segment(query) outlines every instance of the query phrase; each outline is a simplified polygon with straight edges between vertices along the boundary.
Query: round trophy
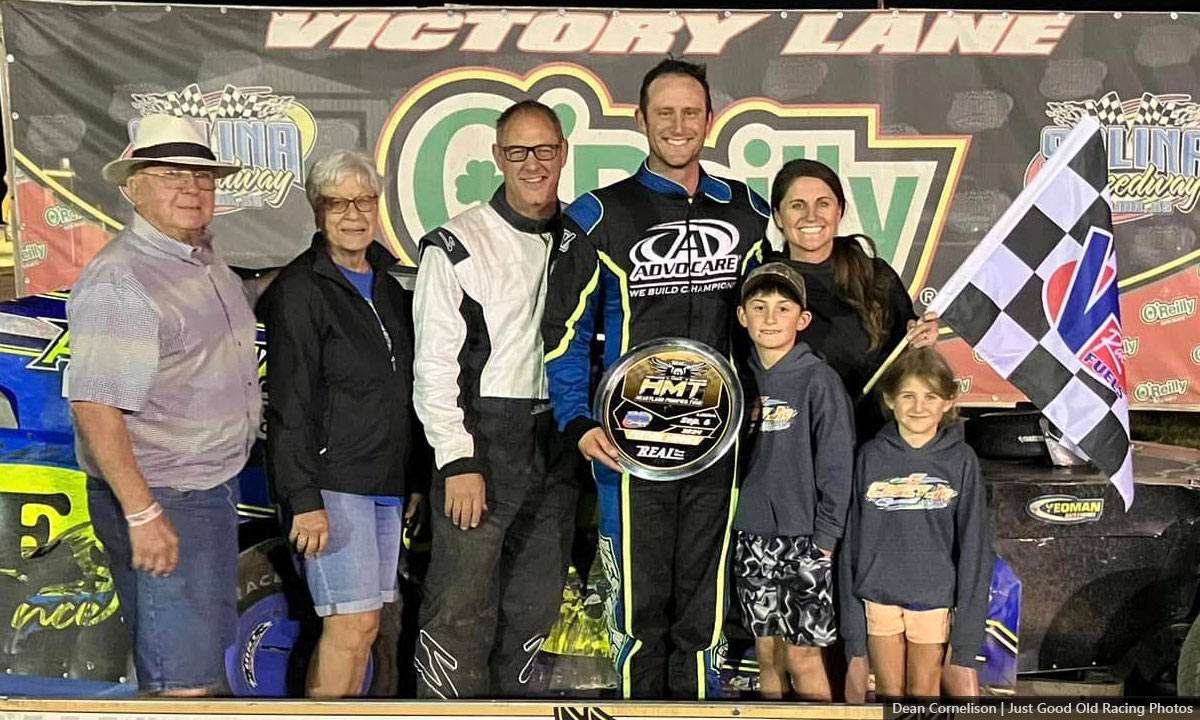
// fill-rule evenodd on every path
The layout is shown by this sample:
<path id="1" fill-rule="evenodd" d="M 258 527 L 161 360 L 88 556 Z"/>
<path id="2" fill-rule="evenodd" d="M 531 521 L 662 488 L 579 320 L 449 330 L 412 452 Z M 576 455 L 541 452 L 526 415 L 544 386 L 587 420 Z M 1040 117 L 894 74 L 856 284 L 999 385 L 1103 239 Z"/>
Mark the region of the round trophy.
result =
<path id="1" fill-rule="evenodd" d="M 735 443 L 743 417 L 744 397 L 740 383 L 731 364 L 710 346 L 684 338 L 665 338 L 638 346 L 622 357 L 608 369 L 601 381 L 594 402 L 594 415 L 609 439 L 619 450 L 618 463 L 629 473 L 647 480 L 672 481 L 694 475 L 716 463 Z"/>

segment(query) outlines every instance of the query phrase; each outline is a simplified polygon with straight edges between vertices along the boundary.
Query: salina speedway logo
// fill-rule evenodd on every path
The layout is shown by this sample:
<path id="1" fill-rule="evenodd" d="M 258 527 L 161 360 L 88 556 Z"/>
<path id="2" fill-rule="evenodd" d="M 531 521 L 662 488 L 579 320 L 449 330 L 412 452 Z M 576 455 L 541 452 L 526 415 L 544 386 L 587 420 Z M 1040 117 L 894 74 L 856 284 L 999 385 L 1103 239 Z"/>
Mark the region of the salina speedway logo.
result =
<path id="1" fill-rule="evenodd" d="M 1154 94 L 1145 92 L 1138 98 L 1123 100 L 1117 92 L 1111 91 L 1096 99 L 1047 103 L 1046 113 L 1053 123 L 1042 130 L 1039 152 L 1027 167 L 1025 185 L 1029 184 L 1043 163 L 1050 157 L 1073 127 L 1085 116 L 1094 116 L 1104 127 L 1107 147 L 1114 223 L 1132 222 L 1149 216 L 1193 212 L 1200 197 L 1200 167 L 1197 163 L 1197 148 L 1200 144 L 1200 106 L 1188 94 Z"/>
<path id="2" fill-rule="evenodd" d="M 239 87 L 227 84 L 220 90 L 204 92 L 194 83 L 181 90 L 162 93 L 131 94 L 131 104 L 142 116 L 163 113 L 189 118 L 204 127 L 218 161 L 241 164 L 241 171 L 218 181 L 215 210 L 219 214 L 249 208 L 279 208 L 294 189 L 303 193 L 305 162 L 316 140 L 316 123 L 310 111 L 291 96 L 275 94 L 271 87 Z M 133 138 L 140 117 L 129 122 L 129 136 Z"/>
<path id="3" fill-rule="evenodd" d="M 632 175 L 646 156 L 646 143 L 634 120 L 635 105 L 614 102 L 605 84 L 591 70 L 572 64 L 554 62 L 522 76 L 487 67 L 457 68 L 432 76 L 412 88 L 394 107 L 377 142 L 376 160 L 389 185 L 381 211 L 383 228 L 394 251 L 411 260 L 416 239 L 469 206 L 488 199 L 503 180 L 491 154 L 496 117 L 514 102 L 531 96 L 555 109 L 571 146 L 558 194 L 566 200 Z M 969 144 L 968 136 L 893 135 L 882 132 L 878 105 L 784 105 L 760 98 L 739 100 L 718 112 L 702 158 L 708 172 L 742 180 L 763 197 L 769 197 L 769 181 L 786 160 L 805 157 L 820 160 L 837 169 L 844 180 L 849 206 L 841 227 L 843 233 L 864 232 L 876 240 L 880 252 L 902 275 L 910 287 L 919 287 L 928 271 Z M 645 251 L 646 259 L 663 256 L 668 230 Z M 719 252 L 719 230 L 713 227 L 704 242 L 705 249 Z"/>

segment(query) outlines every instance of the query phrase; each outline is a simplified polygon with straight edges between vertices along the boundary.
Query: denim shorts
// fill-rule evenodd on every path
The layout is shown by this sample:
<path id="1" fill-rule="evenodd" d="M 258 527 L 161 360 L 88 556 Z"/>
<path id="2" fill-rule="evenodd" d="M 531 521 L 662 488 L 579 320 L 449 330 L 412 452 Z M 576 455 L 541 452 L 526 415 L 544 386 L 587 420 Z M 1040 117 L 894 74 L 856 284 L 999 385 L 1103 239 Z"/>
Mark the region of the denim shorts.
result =
<path id="1" fill-rule="evenodd" d="M 96 535 L 106 549 L 123 619 L 132 634 L 138 685 L 143 692 L 217 687 L 224 674 L 224 650 L 234 642 L 238 619 L 237 608 L 237 479 L 207 490 L 181 491 L 168 488 L 151 488 L 154 498 L 161 504 L 179 539 L 179 562 L 170 576 L 158 578 L 132 568 L 129 532 L 122 509 L 105 480 L 88 477 L 89 510 Z"/>
<path id="2" fill-rule="evenodd" d="M 395 602 L 398 596 L 397 573 L 401 541 L 403 504 L 381 505 L 371 496 L 320 490 L 329 523 L 329 541 L 320 555 L 303 560 L 307 582 L 317 614 L 322 617 L 379 610 L 385 602 Z"/>

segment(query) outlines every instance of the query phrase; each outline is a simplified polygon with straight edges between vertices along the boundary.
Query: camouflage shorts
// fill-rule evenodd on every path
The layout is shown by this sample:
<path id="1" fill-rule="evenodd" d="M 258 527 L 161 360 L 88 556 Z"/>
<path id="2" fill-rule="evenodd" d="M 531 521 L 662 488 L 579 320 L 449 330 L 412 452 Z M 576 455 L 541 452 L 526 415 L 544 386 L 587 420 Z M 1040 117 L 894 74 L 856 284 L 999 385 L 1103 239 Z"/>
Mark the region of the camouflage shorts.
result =
<path id="1" fill-rule="evenodd" d="M 755 637 L 780 637 L 791 645 L 823 647 L 831 645 L 836 640 L 836 624 L 832 596 L 832 563 L 812 541 L 810 536 L 763 536 L 737 531 L 734 548 L 734 570 L 736 592 L 745 624 Z"/>

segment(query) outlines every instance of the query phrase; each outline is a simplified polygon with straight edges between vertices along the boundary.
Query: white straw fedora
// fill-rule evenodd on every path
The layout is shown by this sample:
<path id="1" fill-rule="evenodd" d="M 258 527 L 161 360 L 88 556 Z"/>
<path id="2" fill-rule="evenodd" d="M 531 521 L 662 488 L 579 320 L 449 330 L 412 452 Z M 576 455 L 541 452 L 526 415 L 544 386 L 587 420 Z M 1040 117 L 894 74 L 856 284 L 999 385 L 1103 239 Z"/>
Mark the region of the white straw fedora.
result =
<path id="1" fill-rule="evenodd" d="M 211 149 L 206 138 L 193 121 L 186 118 L 156 113 L 142 118 L 136 128 L 136 137 L 129 153 L 106 164 L 101 171 L 102 178 L 111 183 L 123 185 L 136 166 L 150 162 L 200 167 L 209 169 L 219 178 L 238 172 L 241 166 L 218 161 Z"/>

